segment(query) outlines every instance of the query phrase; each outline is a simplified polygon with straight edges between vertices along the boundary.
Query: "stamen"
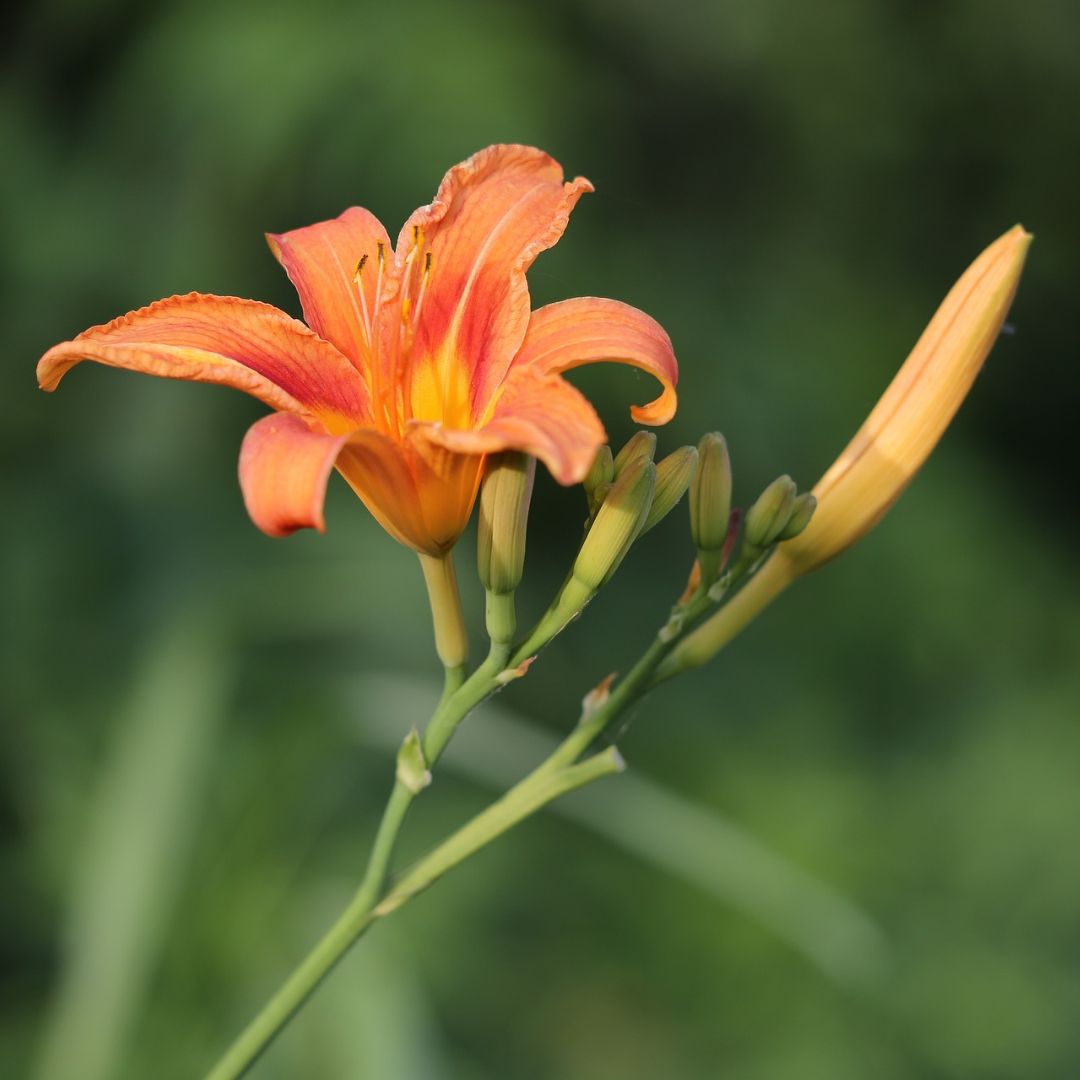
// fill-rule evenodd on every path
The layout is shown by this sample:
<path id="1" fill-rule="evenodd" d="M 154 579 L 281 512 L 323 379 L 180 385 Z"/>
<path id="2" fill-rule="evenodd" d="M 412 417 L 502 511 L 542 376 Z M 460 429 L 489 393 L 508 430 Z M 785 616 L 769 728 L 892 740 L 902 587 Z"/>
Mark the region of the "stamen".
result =
<path id="1" fill-rule="evenodd" d="M 433 253 L 429 250 L 425 255 L 420 286 L 415 307 L 412 321 L 414 330 L 418 324 L 422 308 L 428 282 L 431 275 L 433 263 Z"/>
<path id="2" fill-rule="evenodd" d="M 411 305 L 411 317 L 408 336 L 408 350 L 405 362 L 405 377 L 402 381 L 405 388 L 404 393 L 404 403 L 407 410 L 407 416 L 411 419 L 411 390 L 413 366 L 412 344 L 420 319 L 429 279 L 431 275 L 433 262 L 432 251 L 425 252 L 423 266 L 420 276 L 420 284 L 415 305 Z"/>
<path id="3" fill-rule="evenodd" d="M 374 317 L 377 323 L 380 316 L 382 291 L 385 261 L 385 245 L 383 241 L 377 241 L 377 248 L 378 272 L 377 274 L 374 298 Z M 377 344 L 375 351 L 377 353 Z"/>
<path id="4" fill-rule="evenodd" d="M 377 274 L 374 304 L 377 319 L 380 307 L 385 260 L 385 244 L 381 241 L 377 241 L 377 248 L 378 272 Z"/>
<path id="5" fill-rule="evenodd" d="M 364 254 L 358 261 L 354 272 L 353 280 L 358 292 L 361 306 L 361 311 L 367 346 L 370 350 L 372 346 L 372 329 L 371 320 L 361 279 L 363 270 L 368 260 L 368 255 Z"/>

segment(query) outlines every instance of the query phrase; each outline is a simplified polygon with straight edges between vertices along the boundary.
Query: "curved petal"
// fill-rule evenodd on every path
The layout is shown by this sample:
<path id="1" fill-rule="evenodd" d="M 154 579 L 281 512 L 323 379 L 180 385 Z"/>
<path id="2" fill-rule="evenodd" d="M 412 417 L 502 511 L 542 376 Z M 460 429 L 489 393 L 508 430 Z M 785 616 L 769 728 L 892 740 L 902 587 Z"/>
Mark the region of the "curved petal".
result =
<path id="1" fill-rule="evenodd" d="M 396 254 L 399 271 L 406 274 L 405 261 L 416 246 L 414 265 L 430 250 L 431 260 L 412 343 L 412 415 L 419 420 L 440 420 L 463 428 L 483 413 L 521 343 L 529 318 L 529 299 L 524 273 L 539 253 L 557 242 L 580 195 L 593 189 L 584 177 L 564 184 L 562 167 L 547 154 L 530 147 L 498 144 L 477 153 L 448 172 L 431 204 L 414 212 L 402 230 Z M 461 387 L 466 400 L 445 400 L 447 385 Z M 464 378 L 453 378 L 453 367 L 464 368 Z"/>
<path id="2" fill-rule="evenodd" d="M 382 243 L 384 255 L 390 252 L 389 238 L 383 225 L 365 209 L 354 207 L 343 212 L 338 218 L 279 234 L 266 234 L 271 249 L 298 292 L 306 322 L 317 334 L 335 345 L 367 378 L 371 365 L 371 339 L 375 308 L 376 274 L 379 258 L 378 245 Z M 365 266 L 357 281 L 356 270 L 362 259 Z"/>
<path id="3" fill-rule="evenodd" d="M 419 429 L 426 439 L 459 454 L 486 454 L 508 449 L 522 450 L 542 460 L 559 483 L 569 485 L 583 480 L 606 437 L 604 429 L 593 408 L 580 392 L 555 374 L 545 374 L 534 368 L 524 368 L 513 372 L 504 385 L 490 421 L 475 431 L 425 426 Z"/>
<path id="4" fill-rule="evenodd" d="M 240 389 L 278 410 L 292 412 L 320 422 L 328 431 L 342 433 L 369 421 L 369 396 L 361 376 L 335 347 L 275 307 L 249 300 L 192 293 L 165 299 L 88 330 L 72 340 L 52 347 L 39 361 L 37 372 L 40 387 L 53 391 L 67 371 L 83 359 L 163 377 L 221 384 Z"/>
<path id="5" fill-rule="evenodd" d="M 599 362 L 623 363 L 643 370 L 654 376 L 663 386 L 662 395 L 648 405 L 631 407 L 631 415 L 636 422 L 653 426 L 667 423 L 675 414 L 677 403 L 676 388 L 678 368 L 669 336 L 656 321 L 636 308 L 610 299 L 585 297 L 550 304 L 533 312 L 523 344 L 514 360 L 513 372 L 530 367 L 544 373 L 562 372 L 578 366 Z"/>
<path id="6" fill-rule="evenodd" d="M 443 554 L 453 545 L 467 525 L 479 486 L 483 457 L 453 453 L 426 440 L 413 427 L 401 443 L 373 430 L 356 431 L 348 439 L 337 458 L 337 468 L 381 525 L 394 538 L 420 552 L 435 555 Z"/>
<path id="7" fill-rule="evenodd" d="M 273 537 L 286 536 L 301 528 L 312 527 L 323 533 L 325 529 L 323 510 L 327 481 L 346 435 L 328 435 L 311 431 L 299 417 L 288 413 L 277 413 L 258 420 L 245 435 L 240 454 L 239 477 L 246 507 L 251 518 L 262 531 Z"/>

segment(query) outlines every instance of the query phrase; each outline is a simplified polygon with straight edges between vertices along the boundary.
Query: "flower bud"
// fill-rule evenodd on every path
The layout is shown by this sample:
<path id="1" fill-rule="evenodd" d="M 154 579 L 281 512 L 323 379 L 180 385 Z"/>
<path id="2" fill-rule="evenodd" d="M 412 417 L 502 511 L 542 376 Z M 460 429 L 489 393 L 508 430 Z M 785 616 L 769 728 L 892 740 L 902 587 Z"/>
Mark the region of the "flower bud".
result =
<path id="1" fill-rule="evenodd" d="M 791 514 L 787 523 L 776 539 L 781 542 L 790 540 L 801 534 L 809 524 L 817 507 L 817 501 L 814 495 L 808 491 L 797 496 L 794 502 Z"/>
<path id="2" fill-rule="evenodd" d="M 431 784 L 432 776 L 424 754 L 420 737 L 414 727 L 409 732 L 398 751 L 396 767 L 396 778 L 411 794 L 415 795 Z"/>
<path id="3" fill-rule="evenodd" d="M 732 480 L 730 460 L 725 439 L 721 434 L 715 432 L 704 435 L 698 444 L 698 464 L 690 488 L 689 500 L 691 535 L 697 549 L 703 576 L 711 580 L 719 569 L 730 520 Z"/>
<path id="4" fill-rule="evenodd" d="M 750 548 L 765 549 L 776 541 L 791 517 L 798 489 L 790 476 L 785 475 L 776 479 L 766 488 L 747 512 L 745 520 L 745 542 Z"/>
<path id="5" fill-rule="evenodd" d="M 618 478 L 622 471 L 632 462 L 639 459 L 650 461 L 654 458 L 657 440 L 656 435 L 649 431 L 639 431 L 630 438 L 615 457 L 613 464 L 615 478 Z"/>
<path id="6" fill-rule="evenodd" d="M 962 403 L 998 337 L 1017 288 L 1032 237 L 1018 224 L 983 251 L 951 289 L 894 379 L 844 451 L 813 488 L 820 507 L 805 532 L 781 551 L 798 575 L 805 574 L 827 562 L 858 540 L 881 520 L 928 457 Z"/>
<path id="7" fill-rule="evenodd" d="M 654 496 L 647 516 L 641 530 L 642 534 L 657 524 L 672 511 L 687 490 L 697 464 L 698 452 L 695 447 L 685 446 L 675 451 L 657 464 Z"/>
<path id="8" fill-rule="evenodd" d="M 593 593 L 610 579 L 640 532 L 650 510 L 656 481 L 656 466 L 647 458 L 639 457 L 624 467 L 604 502 L 586 537 L 573 568 L 573 577 Z"/>
<path id="9" fill-rule="evenodd" d="M 855 436 L 813 489 L 819 506 L 803 533 L 779 547 L 765 565 L 724 607 L 685 638 L 656 670 L 660 680 L 698 666 L 712 657 L 795 579 L 816 569 L 855 543 L 881 520 L 928 457 L 963 402 L 1001 330 L 1019 282 L 1032 237 L 1018 224 L 985 249 L 952 287 L 913 350 Z"/>
<path id="10" fill-rule="evenodd" d="M 590 514 L 595 515 L 607 494 L 615 477 L 614 463 L 611 448 L 605 444 L 600 448 L 595 457 L 589 471 L 584 480 L 583 485 L 588 503 Z"/>
<path id="11" fill-rule="evenodd" d="M 535 459 L 520 452 L 505 452 L 489 458 L 481 490 L 477 545 L 478 575 L 486 591 L 486 626 L 492 642 L 507 645 L 512 641 L 516 628 L 514 593 L 523 575 L 528 515 L 535 472 Z"/>

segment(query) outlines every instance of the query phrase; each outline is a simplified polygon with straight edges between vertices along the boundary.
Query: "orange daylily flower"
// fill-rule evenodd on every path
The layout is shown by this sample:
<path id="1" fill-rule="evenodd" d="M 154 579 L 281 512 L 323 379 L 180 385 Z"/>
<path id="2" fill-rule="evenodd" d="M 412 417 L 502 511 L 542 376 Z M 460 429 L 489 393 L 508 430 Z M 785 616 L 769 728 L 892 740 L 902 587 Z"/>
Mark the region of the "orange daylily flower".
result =
<path id="1" fill-rule="evenodd" d="M 631 410 L 640 424 L 663 424 L 675 414 L 677 366 L 669 338 L 657 323 L 639 310 L 613 300 L 579 297 L 531 311 L 525 273 L 538 254 L 557 242 L 580 195 L 593 189 L 583 177 L 565 183 L 559 163 L 530 146 L 498 145 L 481 151 L 448 171 L 432 203 L 412 213 L 393 248 L 384 227 L 366 209 L 350 208 L 338 218 L 268 238 L 272 250 L 298 291 L 307 325 L 262 302 L 194 293 L 162 300 L 52 347 L 37 364 L 40 386 L 52 391 L 69 369 L 84 359 L 165 377 L 223 384 L 245 391 L 278 411 L 254 423 L 242 443 L 239 474 L 246 506 L 256 525 L 274 537 L 305 527 L 324 528 L 323 504 L 329 473 L 335 466 L 390 535 L 425 555 L 442 555 L 453 545 L 471 516 L 486 455 L 506 449 L 522 450 L 542 460 L 561 484 L 581 482 L 606 435 L 591 404 L 559 374 L 581 364 L 612 360 L 638 367 L 659 379 L 663 392 L 653 403 Z"/>

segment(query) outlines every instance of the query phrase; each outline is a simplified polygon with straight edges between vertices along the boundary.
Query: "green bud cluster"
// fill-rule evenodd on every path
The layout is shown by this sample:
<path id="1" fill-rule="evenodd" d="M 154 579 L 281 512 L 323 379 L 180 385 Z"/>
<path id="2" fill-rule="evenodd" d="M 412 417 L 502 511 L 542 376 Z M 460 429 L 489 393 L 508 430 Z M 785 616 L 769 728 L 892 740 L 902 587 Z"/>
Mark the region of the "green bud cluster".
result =
<path id="1" fill-rule="evenodd" d="M 559 595 L 520 648 L 539 647 L 578 615 L 599 589 L 611 579 L 637 538 L 660 522 L 689 491 L 690 531 L 698 555 L 688 592 L 675 611 L 683 611 L 692 596 L 721 600 L 746 573 L 753 572 L 774 545 L 798 535 L 808 524 L 816 506 L 812 493 L 799 494 L 793 480 L 785 475 L 772 482 L 745 513 L 732 509 L 732 467 L 725 438 L 716 432 L 706 434 L 696 447 L 684 446 L 655 463 L 656 436 L 641 430 L 614 455 L 609 446 L 600 447 L 583 482 L 591 513 L 585 538 Z M 494 644 L 510 644 L 514 630 L 513 593 L 522 577 L 527 513 L 535 463 L 519 454 L 505 454 L 491 460 L 480 494 L 479 574 L 487 592 L 488 630 Z M 661 632 L 679 633 L 683 622 L 676 620 Z"/>
<path id="2" fill-rule="evenodd" d="M 763 550 L 776 542 L 791 517 L 797 493 L 797 486 L 790 476 L 783 475 L 769 484 L 746 513 L 744 525 L 744 540 L 747 547 Z"/>
<path id="3" fill-rule="evenodd" d="M 588 530 L 569 577 L 560 594 L 554 618 L 561 623 L 573 618 L 616 571 L 637 538 L 662 520 L 678 503 L 687 489 L 696 468 L 698 453 L 694 447 L 681 447 L 657 464 L 653 460 L 657 441 L 654 433 L 641 431 L 632 436 L 614 458 L 607 446 L 601 448 L 584 482 L 591 513 Z"/>
<path id="4" fill-rule="evenodd" d="M 792 539 L 804 531 L 813 516 L 817 504 L 815 496 L 809 492 L 798 494 L 796 485 L 790 476 L 783 475 L 769 484 L 748 511 L 745 518 L 744 545 L 752 551 L 761 552 L 775 544 Z"/>

